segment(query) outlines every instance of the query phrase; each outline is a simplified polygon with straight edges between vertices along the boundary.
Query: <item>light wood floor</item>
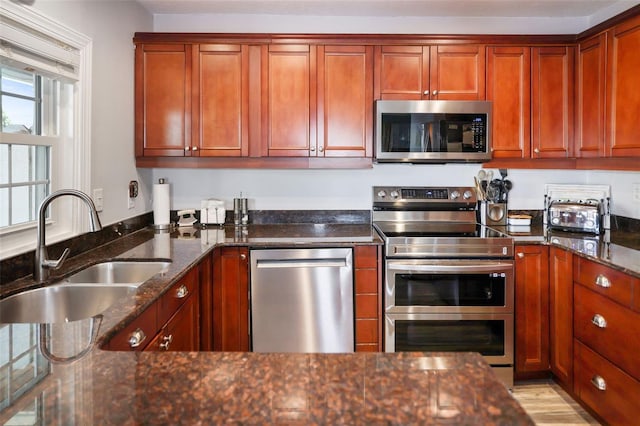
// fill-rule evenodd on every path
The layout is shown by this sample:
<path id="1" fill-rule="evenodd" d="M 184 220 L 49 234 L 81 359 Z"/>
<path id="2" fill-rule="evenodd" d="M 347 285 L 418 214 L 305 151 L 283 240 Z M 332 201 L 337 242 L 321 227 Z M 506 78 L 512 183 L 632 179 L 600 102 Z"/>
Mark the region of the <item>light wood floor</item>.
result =
<path id="1" fill-rule="evenodd" d="M 516 383 L 513 389 L 513 395 L 527 412 L 537 425 L 565 425 L 569 426 L 578 425 L 597 425 L 601 424 L 591 416 L 552 380 L 547 381 L 539 381 Z"/>

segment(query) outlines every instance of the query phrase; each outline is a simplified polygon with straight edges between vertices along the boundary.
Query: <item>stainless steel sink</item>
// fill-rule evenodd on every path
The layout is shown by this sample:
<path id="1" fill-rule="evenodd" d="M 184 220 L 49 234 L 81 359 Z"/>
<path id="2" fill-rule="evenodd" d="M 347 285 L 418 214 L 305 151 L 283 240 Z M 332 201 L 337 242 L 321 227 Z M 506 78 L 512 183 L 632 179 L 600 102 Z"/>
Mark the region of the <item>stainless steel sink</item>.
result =
<path id="1" fill-rule="evenodd" d="M 22 292 L 0 300 L 0 323 L 54 323 L 75 321 L 95 316 L 103 312 L 121 298 L 135 295 L 138 288 L 134 285 L 71 284 L 62 283 Z"/>
<path id="2" fill-rule="evenodd" d="M 75 283 L 92 283 L 111 284 L 118 283 L 132 285 L 140 285 L 158 273 L 166 271 L 170 263 L 168 262 L 162 262 L 116 261 L 110 261 L 96 264 L 86 268 L 65 279 L 64 282 Z"/>

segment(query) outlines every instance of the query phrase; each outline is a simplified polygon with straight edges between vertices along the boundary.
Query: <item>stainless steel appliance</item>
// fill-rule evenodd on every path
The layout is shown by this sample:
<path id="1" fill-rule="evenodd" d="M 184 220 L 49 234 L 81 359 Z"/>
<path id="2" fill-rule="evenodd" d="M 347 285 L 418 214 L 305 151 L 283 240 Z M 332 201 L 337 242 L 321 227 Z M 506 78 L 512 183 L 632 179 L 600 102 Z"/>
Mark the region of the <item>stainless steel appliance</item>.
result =
<path id="1" fill-rule="evenodd" d="M 405 351 L 471 351 L 480 352 L 509 387 L 513 382 L 514 340 L 514 286 L 513 239 L 489 227 L 476 223 L 476 192 L 472 187 L 373 187 L 373 224 L 385 241 L 384 301 L 385 321 L 385 348 L 386 352 Z"/>
<path id="2" fill-rule="evenodd" d="M 610 228 L 610 187 L 606 185 L 575 185 L 549 184 L 545 186 L 544 215 L 544 222 L 549 229 L 573 232 L 579 232 L 599 234 Z"/>
<path id="3" fill-rule="evenodd" d="M 354 351 L 354 331 L 352 250 L 348 248 L 332 248 L 328 249 L 294 249 L 250 250 L 251 276 L 251 319 L 252 351 L 257 352 L 271 352 L 338 353 Z"/>
<path id="4" fill-rule="evenodd" d="M 491 159 L 491 103 L 487 101 L 453 101 L 377 100 L 376 105 L 375 139 L 376 151 L 376 161 L 381 162 L 409 162 L 413 163 L 428 162 L 444 163 L 449 162 L 483 162 Z"/>

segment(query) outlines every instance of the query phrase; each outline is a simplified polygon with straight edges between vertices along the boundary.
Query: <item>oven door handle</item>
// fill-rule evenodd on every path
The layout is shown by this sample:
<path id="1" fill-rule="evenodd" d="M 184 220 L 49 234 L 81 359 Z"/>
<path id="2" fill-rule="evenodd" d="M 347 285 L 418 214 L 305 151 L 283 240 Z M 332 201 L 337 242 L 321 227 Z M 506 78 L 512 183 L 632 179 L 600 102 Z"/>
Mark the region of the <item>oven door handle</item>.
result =
<path id="1" fill-rule="evenodd" d="M 485 262 L 469 264 L 463 263 L 439 263 L 427 264 L 407 263 L 396 261 L 387 261 L 387 270 L 391 271 L 410 272 L 443 272 L 460 273 L 483 272 L 495 273 L 510 272 L 513 270 L 513 263 L 499 262 Z"/>

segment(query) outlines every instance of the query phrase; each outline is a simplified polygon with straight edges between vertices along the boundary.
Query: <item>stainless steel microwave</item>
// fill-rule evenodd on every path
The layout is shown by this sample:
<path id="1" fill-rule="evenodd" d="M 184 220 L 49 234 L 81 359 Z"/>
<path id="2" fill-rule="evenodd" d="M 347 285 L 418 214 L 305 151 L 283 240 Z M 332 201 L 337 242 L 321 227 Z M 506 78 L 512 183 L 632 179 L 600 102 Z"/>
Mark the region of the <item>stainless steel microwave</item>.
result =
<path id="1" fill-rule="evenodd" d="M 421 101 L 399 100 L 378 100 L 375 107 L 376 162 L 442 163 L 455 162 L 484 162 L 491 160 L 491 102 L 485 101 Z"/>

